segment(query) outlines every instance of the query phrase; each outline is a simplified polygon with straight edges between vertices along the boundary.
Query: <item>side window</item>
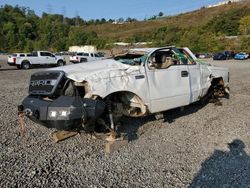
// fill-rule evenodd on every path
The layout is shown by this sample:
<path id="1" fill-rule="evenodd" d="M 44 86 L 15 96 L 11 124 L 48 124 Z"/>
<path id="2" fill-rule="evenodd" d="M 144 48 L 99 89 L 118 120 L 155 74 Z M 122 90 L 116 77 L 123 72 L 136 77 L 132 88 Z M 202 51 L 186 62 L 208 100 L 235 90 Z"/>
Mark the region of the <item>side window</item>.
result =
<path id="1" fill-rule="evenodd" d="M 190 56 L 188 52 L 187 52 L 183 49 L 181 49 L 180 52 L 181 52 L 183 56 L 182 60 L 184 65 L 185 64 L 190 65 L 195 65 L 196 63 L 194 59 Z"/>
<path id="2" fill-rule="evenodd" d="M 40 52 L 41 57 L 42 56 L 46 56 L 46 53 L 44 52 Z"/>
<path id="3" fill-rule="evenodd" d="M 51 53 L 47 52 L 40 52 L 41 57 L 42 56 L 46 56 L 53 57 Z"/>
<path id="4" fill-rule="evenodd" d="M 151 57 L 149 59 L 149 67 L 157 69 L 166 69 L 173 65 L 175 65 L 180 64 L 179 60 L 175 57 L 175 53 L 174 55 L 171 51 L 158 51 L 151 55 Z"/>
<path id="5" fill-rule="evenodd" d="M 47 52 L 46 51 L 46 56 L 53 57 L 51 53 Z"/>
<path id="6" fill-rule="evenodd" d="M 88 58 L 89 54 L 87 53 L 83 53 L 83 56 L 87 56 Z"/>
<path id="7" fill-rule="evenodd" d="M 25 57 L 25 54 L 20 54 L 20 57 Z"/>
<path id="8" fill-rule="evenodd" d="M 91 53 L 91 57 L 94 57 L 93 53 Z"/>
<path id="9" fill-rule="evenodd" d="M 100 57 L 99 54 L 95 53 L 94 56 L 96 57 Z"/>
<path id="10" fill-rule="evenodd" d="M 79 56 L 83 56 L 83 53 L 78 53 L 75 55 Z"/>

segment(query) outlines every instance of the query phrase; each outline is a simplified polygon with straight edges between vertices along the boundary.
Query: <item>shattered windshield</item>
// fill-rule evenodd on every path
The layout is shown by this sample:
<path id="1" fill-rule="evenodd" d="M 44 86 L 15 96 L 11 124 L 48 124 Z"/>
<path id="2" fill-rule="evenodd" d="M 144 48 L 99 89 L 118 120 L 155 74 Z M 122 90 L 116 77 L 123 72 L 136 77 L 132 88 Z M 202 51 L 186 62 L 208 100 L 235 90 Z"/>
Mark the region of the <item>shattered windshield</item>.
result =
<path id="1" fill-rule="evenodd" d="M 121 62 L 121 63 L 133 66 L 138 65 L 142 65 L 140 64 L 145 63 L 146 59 L 148 54 L 133 54 L 127 53 L 127 54 L 115 56 L 117 57 L 113 58 L 117 61 Z"/>

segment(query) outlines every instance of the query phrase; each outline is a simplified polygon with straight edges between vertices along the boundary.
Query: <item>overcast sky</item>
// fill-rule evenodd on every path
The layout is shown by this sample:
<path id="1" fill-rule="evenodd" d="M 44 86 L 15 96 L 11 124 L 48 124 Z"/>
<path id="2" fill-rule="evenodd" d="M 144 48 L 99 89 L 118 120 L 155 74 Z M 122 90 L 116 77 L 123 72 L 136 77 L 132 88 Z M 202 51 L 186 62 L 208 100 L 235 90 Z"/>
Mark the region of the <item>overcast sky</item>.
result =
<path id="1" fill-rule="evenodd" d="M 148 18 L 154 15 L 158 15 L 159 12 L 163 12 L 165 16 L 166 15 L 173 15 L 201 8 L 202 6 L 206 6 L 212 4 L 216 4 L 222 0 L 0 0 L 0 5 L 2 6 L 6 4 L 13 5 L 13 6 L 17 5 L 21 6 L 28 7 L 33 10 L 40 16 L 43 12 L 52 13 L 63 14 L 67 17 L 72 17 L 79 16 L 86 20 L 93 19 L 98 19 L 102 18 L 109 19 L 109 18 L 114 19 L 131 17 L 132 18 L 141 19 Z"/>

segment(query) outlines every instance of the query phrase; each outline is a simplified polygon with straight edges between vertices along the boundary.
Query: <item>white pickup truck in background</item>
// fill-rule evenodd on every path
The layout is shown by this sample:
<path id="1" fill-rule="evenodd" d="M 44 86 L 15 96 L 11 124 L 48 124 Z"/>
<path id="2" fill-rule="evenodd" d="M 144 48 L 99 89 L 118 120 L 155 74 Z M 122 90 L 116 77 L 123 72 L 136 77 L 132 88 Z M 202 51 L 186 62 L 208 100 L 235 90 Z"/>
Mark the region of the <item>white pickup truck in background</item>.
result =
<path id="1" fill-rule="evenodd" d="M 105 59 L 104 55 L 100 53 L 96 52 L 80 52 L 76 53 L 76 55 L 70 57 L 69 60 L 70 62 L 75 64 L 76 63 L 88 62 L 93 61 Z"/>
<path id="2" fill-rule="evenodd" d="M 55 55 L 50 52 L 46 51 L 34 51 L 36 52 L 28 53 L 19 53 L 13 54 L 13 55 L 8 57 L 8 64 L 11 66 L 15 66 L 19 69 L 29 69 L 33 66 L 49 65 L 56 66 L 61 66 L 65 65 L 66 61 L 65 61 L 64 57 Z"/>

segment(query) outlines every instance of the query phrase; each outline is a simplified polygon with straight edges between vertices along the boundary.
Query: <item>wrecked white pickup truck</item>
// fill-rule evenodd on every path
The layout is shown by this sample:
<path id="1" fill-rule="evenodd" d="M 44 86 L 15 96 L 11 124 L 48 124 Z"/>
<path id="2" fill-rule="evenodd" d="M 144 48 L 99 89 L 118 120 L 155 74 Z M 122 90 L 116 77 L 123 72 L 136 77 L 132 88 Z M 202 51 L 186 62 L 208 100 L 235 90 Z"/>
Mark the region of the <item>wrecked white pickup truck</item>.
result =
<path id="1" fill-rule="evenodd" d="M 131 50 L 127 53 L 118 55 L 111 59 L 102 60 L 89 63 L 70 65 L 62 67 L 54 68 L 45 71 L 34 73 L 31 77 L 29 85 L 29 94 L 18 108 L 19 112 L 23 112 L 31 119 L 50 128 L 55 128 L 61 130 L 79 129 L 85 126 L 89 127 L 100 126 L 108 126 L 114 128 L 115 121 L 122 116 L 138 117 L 160 112 L 179 107 L 182 107 L 198 101 L 207 96 L 218 95 L 228 95 L 229 69 L 198 62 L 196 58 L 188 48 L 164 47 L 166 48 L 136 49 Z"/>

